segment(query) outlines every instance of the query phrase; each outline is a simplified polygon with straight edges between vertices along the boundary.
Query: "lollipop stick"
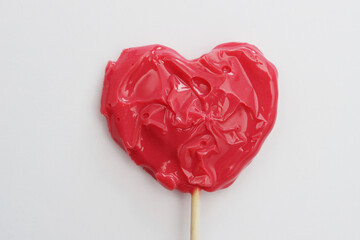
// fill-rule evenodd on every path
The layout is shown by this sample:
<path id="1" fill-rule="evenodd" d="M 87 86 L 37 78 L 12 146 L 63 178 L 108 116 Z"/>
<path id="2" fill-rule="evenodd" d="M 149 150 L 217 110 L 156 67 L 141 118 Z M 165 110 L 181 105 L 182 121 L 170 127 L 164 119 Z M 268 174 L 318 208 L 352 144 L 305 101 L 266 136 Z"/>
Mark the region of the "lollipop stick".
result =
<path id="1" fill-rule="evenodd" d="M 198 240 L 199 238 L 199 225 L 200 207 L 200 189 L 196 187 L 192 194 L 191 199 L 191 240 Z"/>

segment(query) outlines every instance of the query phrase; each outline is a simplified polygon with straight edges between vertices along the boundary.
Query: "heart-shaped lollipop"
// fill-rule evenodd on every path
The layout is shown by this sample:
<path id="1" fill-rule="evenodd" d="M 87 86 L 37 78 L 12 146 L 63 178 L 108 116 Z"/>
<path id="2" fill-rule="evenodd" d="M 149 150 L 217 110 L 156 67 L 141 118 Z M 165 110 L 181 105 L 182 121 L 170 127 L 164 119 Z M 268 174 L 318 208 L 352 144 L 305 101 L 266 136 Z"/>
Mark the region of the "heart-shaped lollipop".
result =
<path id="1" fill-rule="evenodd" d="M 191 192 L 195 189 L 211 191 L 227 187 L 233 183 L 240 172 L 252 159 L 275 123 L 277 104 L 277 70 L 255 46 L 244 43 L 226 43 L 215 47 L 211 52 L 193 60 L 187 60 L 173 50 L 164 46 L 156 45 L 126 49 L 116 62 L 109 62 L 106 69 L 101 105 L 101 112 L 106 116 L 112 137 L 131 157 L 135 163 L 141 166 L 166 188 L 179 190 L 183 192 Z"/>

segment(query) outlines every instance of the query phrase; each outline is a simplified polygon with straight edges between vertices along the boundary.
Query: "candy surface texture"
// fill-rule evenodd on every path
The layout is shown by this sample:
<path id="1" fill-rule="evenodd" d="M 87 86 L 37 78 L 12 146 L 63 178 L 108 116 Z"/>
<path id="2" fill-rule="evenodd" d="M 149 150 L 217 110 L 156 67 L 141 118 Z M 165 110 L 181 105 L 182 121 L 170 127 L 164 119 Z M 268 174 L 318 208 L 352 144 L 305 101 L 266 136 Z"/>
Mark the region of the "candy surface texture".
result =
<path id="1" fill-rule="evenodd" d="M 277 70 L 254 45 L 243 43 L 225 43 L 214 48 L 211 52 L 193 60 L 187 60 L 175 51 L 162 45 L 154 45 L 125 49 L 117 61 L 107 63 L 101 103 L 101 113 L 106 116 L 110 132 L 113 138 L 131 157 L 134 162 L 141 166 L 166 188 L 179 190 L 183 192 L 191 192 L 197 187 L 207 191 L 213 191 L 232 185 L 240 172 L 256 154 L 274 125 L 277 108 Z"/>

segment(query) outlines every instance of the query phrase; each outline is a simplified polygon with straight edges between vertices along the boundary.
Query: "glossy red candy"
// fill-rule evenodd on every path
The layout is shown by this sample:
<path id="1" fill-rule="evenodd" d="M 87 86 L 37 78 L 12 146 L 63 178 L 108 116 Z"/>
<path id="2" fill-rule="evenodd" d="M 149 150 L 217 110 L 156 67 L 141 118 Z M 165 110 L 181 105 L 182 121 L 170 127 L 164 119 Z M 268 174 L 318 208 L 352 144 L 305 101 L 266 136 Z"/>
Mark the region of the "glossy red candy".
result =
<path id="1" fill-rule="evenodd" d="M 193 60 L 187 60 L 173 50 L 164 46 L 156 45 L 125 49 L 117 61 L 107 64 L 100 111 L 106 116 L 112 137 L 131 157 L 135 163 L 141 166 L 166 188 L 179 190 L 183 192 L 192 192 L 195 187 L 208 191 L 214 191 L 231 185 L 241 171 L 250 161 L 258 151 L 264 140 L 274 125 L 277 107 L 277 70 L 255 46 L 244 43 L 226 43 L 215 47 L 211 52 Z"/>

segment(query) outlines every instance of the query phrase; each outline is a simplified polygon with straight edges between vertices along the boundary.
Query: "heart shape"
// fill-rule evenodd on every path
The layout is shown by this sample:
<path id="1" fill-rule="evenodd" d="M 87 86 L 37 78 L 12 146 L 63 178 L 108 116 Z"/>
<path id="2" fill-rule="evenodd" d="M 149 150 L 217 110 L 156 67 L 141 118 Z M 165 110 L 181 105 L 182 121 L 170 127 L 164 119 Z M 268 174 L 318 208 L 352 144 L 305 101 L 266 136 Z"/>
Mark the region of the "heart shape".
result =
<path id="1" fill-rule="evenodd" d="M 135 163 L 141 166 L 165 187 L 171 190 L 177 189 L 183 192 L 191 192 L 196 188 L 212 191 L 226 187 L 232 184 L 240 172 L 251 160 L 259 150 L 262 144 L 274 125 L 277 108 L 277 70 L 254 45 L 243 43 L 226 43 L 215 47 L 211 52 L 193 60 L 187 60 L 173 50 L 161 45 L 154 45 L 125 49 L 117 61 L 107 63 L 101 103 L 101 113 L 106 116 L 110 132 L 113 138 L 131 157 Z"/>

